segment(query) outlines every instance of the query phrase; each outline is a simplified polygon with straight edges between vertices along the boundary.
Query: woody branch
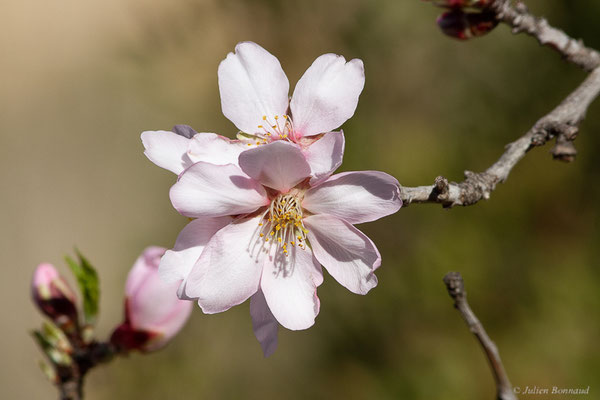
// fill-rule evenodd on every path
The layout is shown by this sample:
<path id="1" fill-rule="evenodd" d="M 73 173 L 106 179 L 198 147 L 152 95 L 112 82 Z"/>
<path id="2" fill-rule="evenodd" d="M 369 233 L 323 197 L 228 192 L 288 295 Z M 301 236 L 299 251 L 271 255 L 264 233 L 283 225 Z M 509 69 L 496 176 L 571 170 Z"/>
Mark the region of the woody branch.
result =
<path id="1" fill-rule="evenodd" d="M 479 320 L 469 306 L 462 276 L 459 272 L 450 272 L 443 277 L 449 295 L 453 298 L 455 308 L 460 312 L 462 317 L 467 324 L 470 330 L 479 342 L 487 358 L 493 373 L 494 379 L 496 383 L 497 395 L 497 400 L 517 400 L 507 374 L 502 363 L 497 346 L 490 338 Z"/>
<path id="2" fill-rule="evenodd" d="M 483 199 L 488 199 L 498 183 L 504 182 L 515 165 L 532 149 L 543 145 L 554 138 L 557 142 L 551 151 L 553 158 L 567 162 L 575 160 L 576 150 L 572 143 L 579 131 L 579 125 L 585 117 L 588 107 L 596 98 L 600 92 L 600 55 L 597 51 L 584 46 L 580 40 L 573 39 L 560 30 L 550 26 L 545 19 L 532 16 L 523 3 L 519 2 L 514 6 L 507 0 L 496 0 L 488 6 L 499 22 L 509 25 L 515 33 L 523 32 L 536 38 L 542 45 L 546 45 L 557 51 L 568 61 L 590 72 L 585 80 L 553 110 L 538 120 L 529 131 L 515 141 L 507 145 L 504 152 L 497 161 L 483 172 L 465 171 L 465 179 L 461 182 L 450 182 L 442 176 L 437 177 L 433 185 L 401 188 L 401 197 L 405 205 L 413 203 L 436 203 L 448 208 L 456 206 L 466 206 L 475 204 Z"/>

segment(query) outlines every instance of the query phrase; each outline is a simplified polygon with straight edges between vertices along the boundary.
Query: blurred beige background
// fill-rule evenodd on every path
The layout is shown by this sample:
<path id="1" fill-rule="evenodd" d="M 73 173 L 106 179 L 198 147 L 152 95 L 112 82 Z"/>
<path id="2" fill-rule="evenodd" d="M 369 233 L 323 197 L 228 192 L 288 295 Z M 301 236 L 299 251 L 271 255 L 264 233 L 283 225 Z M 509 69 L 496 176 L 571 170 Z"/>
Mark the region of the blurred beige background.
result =
<path id="1" fill-rule="evenodd" d="M 421 1 L 381 1 L 176 0 L 172 1 L 106 0 L 102 2 L 9 0 L 0 3 L 0 180 L 2 184 L 0 216 L 2 360 L 0 371 L 1 399 L 52 399 L 56 395 L 35 364 L 41 356 L 27 332 L 42 322 L 29 300 L 29 279 L 37 263 L 50 260 L 66 272 L 62 259 L 76 244 L 100 271 L 102 295 L 98 336 L 104 339 L 121 318 L 123 280 L 136 257 L 148 245 L 171 246 L 186 221 L 171 208 L 167 192 L 175 177 L 147 161 L 138 135 L 144 130 L 169 129 L 178 122 L 232 137 L 236 128 L 221 114 L 216 75 L 217 65 L 240 40 L 254 40 L 278 56 L 293 85 L 318 54 L 333 52 L 365 61 L 367 82 L 355 117 L 344 125 L 347 140 L 344 170 L 379 169 L 395 175 L 403 185 L 428 184 L 439 174 L 458 181 L 464 169 L 482 170 L 498 157 L 504 144 L 520 135 L 572 89 L 585 75 L 527 37 L 513 37 L 504 26 L 480 40 L 460 44 L 441 35 L 433 22 L 440 11 Z M 577 142 L 578 160 L 568 165 L 553 162 L 544 147 L 530 154 L 487 202 L 469 208 L 446 211 L 434 206 L 412 206 L 387 219 L 361 227 L 377 244 L 383 256 L 378 287 L 365 297 L 354 296 L 328 277 L 319 292 L 322 308 L 315 327 L 303 332 L 280 331 L 280 347 L 272 358 L 264 359 L 251 330 L 247 303 L 221 315 L 206 316 L 196 309 L 188 326 L 167 350 L 148 356 L 134 355 L 93 371 L 86 386 L 87 399 L 195 399 L 336 398 L 359 399 L 492 399 L 493 382 L 481 352 L 453 308 L 440 280 L 448 270 L 459 269 L 465 277 L 472 305 L 499 346 L 514 386 L 593 387 L 587 399 L 598 398 L 600 369 L 599 274 L 599 104 L 592 105 Z M 534 0 L 530 8 L 596 48 L 600 47 L 600 4 L 594 1 Z"/>

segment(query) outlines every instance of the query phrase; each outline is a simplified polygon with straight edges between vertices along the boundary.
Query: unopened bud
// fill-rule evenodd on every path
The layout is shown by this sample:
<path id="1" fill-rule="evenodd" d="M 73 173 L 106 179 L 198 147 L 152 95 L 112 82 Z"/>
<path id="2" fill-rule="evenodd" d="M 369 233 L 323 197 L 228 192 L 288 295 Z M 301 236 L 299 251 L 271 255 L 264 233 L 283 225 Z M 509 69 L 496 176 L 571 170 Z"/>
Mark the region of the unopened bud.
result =
<path id="1" fill-rule="evenodd" d="M 489 32 L 497 26 L 498 22 L 494 13 L 490 11 L 478 12 L 464 12 L 460 10 L 452 10 L 443 14 L 437 19 L 437 23 L 444 34 L 462 40 L 468 39 L 481 36 Z"/>
<path id="2" fill-rule="evenodd" d="M 34 302 L 42 313 L 48 317 L 65 332 L 73 332 L 78 327 L 78 312 L 76 304 L 76 296 L 66 281 L 58 272 L 52 264 L 44 263 L 38 266 L 34 273 L 32 281 L 32 297 Z"/>
<path id="3" fill-rule="evenodd" d="M 146 352 L 156 350 L 166 345 L 184 326 L 192 310 L 193 305 L 191 301 L 181 300 L 176 296 L 180 281 L 166 284 L 159 278 L 158 267 L 160 260 L 166 249 L 158 247 L 148 247 L 137 260 L 129 274 L 126 282 L 125 319 L 114 331 L 111 337 L 111 341 L 120 351 L 138 350 Z"/>

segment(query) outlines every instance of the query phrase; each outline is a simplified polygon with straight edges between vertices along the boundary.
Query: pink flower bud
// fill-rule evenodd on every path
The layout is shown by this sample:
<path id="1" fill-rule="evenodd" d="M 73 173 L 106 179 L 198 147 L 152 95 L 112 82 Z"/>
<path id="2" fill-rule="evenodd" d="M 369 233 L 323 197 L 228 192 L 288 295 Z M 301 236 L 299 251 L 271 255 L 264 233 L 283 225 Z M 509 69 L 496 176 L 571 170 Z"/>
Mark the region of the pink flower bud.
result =
<path id="1" fill-rule="evenodd" d="M 438 25 L 444 34 L 462 40 L 470 39 L 471 38 L 481 36 L 487 33 L 497 26 L 498 22 L 494 13 L 489 11 L 477 12 L 465 12 L 458 10 L 452 10 L 440 15 L 437 20 Z"/>
<path id="2" fill-rule="evenodd" d="M 74 331 L 78 325 L 78 313 L 76 303 L 76 296 L 68 284 L 51 263 L 42 263 L 35 270 L 32 281 L 32 297 L 34 302 L 42 313 L 49 317 L 62 329 L 66 332 Z"/>
<path id="3" fill-rule="evenodd" d="M 136 261 L 128 276 L 125 289 L 126 294 L 125 305 L 125 321 L 115 329 L 111 337 L 111 342 L 121 350 L 130 350 L 151 351 L 159 349 L 168 343 L 182 328 L 190 315 L 193 305 L 190 301 L 181 300 L 177 297 L 178 281 L 167 285 L 159 278 L 158 267 L 160 260 L 166 249 L 159 247 L 148 247 Z"/>

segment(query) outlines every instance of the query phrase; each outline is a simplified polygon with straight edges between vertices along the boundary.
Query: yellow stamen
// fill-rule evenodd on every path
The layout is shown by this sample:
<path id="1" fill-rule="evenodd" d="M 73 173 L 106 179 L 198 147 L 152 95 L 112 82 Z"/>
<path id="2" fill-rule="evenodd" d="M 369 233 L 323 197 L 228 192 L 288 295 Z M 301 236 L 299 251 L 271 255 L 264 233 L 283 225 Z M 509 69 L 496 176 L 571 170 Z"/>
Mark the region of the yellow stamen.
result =
<path id="1" fill-rule="evenodd" d="M 297 189 L 293 189 L 289 192 L 284 194 L 280 194 L 272 200 L 270 205 L 263 215 L 258 234 L 267 241 L 271 237 L 276 245 L 276 251 L 281 251 L 284 255 L 288 255 L 290 245 L 295 248 L 295 246 L 304 247 L 302 243 L 306 241 L 306 234 L 308 231 L 303 224 L 303 211 L 301 206 L 303 192 Z"/>

